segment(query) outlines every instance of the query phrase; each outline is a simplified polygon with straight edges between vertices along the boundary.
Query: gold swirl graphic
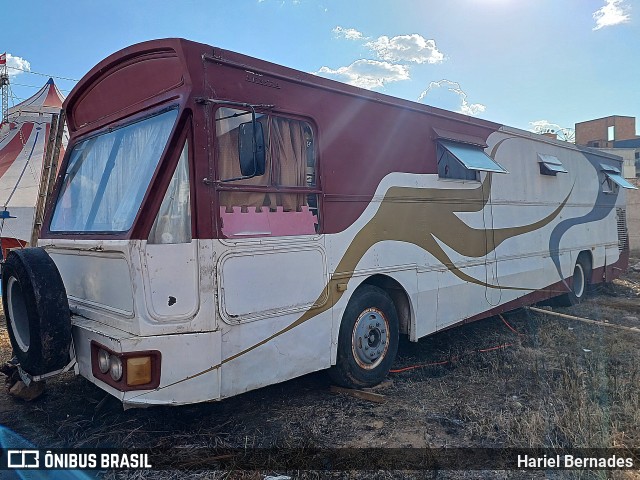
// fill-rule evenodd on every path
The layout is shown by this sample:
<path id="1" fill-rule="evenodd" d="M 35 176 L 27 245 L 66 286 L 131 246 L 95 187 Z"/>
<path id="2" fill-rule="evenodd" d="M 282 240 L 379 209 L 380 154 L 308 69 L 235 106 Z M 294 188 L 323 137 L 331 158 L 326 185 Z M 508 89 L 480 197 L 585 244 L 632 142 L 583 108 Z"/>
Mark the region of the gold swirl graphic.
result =
<path id="1" fill-rule="evenodd" d="M 321 303 L 325 296 L 321 294 L 316 303 L 317 307 L 312 307 L 299 318 L 288 326 L 258 343 L 226 359 L 222 363 L 228 362 L 260 346 L 333 307 L 340 299 L 344 292 L 337 289 L 338 278 L 341 284 L 351 279 L 357 265 L 369 249 L 379 242 L 396 241 L 413 244 L 430 253 L 444 266 L 461 280 L 490 288 L 518 290 L 532 290 L 515 287 L 492 285 L 473 278 L 456 267 L 438 243 L 437 239 L 461 255 L 474 258 L 484 257 L 506 240 L 544 227 L 556 218 L 568 200 L 571 190 L 559 206 L 544 218 L 531 224 L 516 227 L 493 229 L 477 229 L 469 227 L 455 214 L 463 212 L 480 212 L 487 204 L 491 191 L 491 174 L 487 174 L 480 186 L 474 189 L 451 189 L 392 187 L 388 190 L 371 220 L 358 232 L 342 257 L 326 288 L 331 292 L 328 301 Z"/>

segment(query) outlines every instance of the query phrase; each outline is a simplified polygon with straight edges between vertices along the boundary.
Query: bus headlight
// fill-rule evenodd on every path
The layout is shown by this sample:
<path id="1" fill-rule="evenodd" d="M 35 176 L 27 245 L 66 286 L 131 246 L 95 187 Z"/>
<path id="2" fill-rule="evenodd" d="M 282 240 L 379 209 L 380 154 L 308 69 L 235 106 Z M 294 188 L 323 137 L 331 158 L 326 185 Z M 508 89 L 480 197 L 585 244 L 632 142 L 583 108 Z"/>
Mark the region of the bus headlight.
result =
<path id="1" fill-rule="evenodd" d="M 123 365 L 121 360 L 117 355 L 110 356 L 109 366 L 110 364 L 109 370 L 111 378 L 115 381 L 119 381 L 122 377 L 123 373 Z"/>
<path id="2" fill-rule="evenodd" d="M 105 374 L 109 371 L 110 367 L 110 357 L 109 353 L 105 350 L 103 349 L 99 349 L 98 354 L 98 367 L 101 373 Z"/>

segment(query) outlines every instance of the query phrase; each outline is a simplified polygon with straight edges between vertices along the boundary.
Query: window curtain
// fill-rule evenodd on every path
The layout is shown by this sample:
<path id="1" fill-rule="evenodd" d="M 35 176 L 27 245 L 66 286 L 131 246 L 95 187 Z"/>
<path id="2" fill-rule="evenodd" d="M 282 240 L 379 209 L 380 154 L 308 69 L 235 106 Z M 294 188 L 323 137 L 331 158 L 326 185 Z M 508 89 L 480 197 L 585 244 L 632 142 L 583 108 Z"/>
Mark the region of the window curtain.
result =
<path id="1" fill-rule="evenodd" d="M 191 228 L 191 218 L 190 189 L 188 163 L 188 143 L 185 143 L 177 166 L 162 202 L 161 206 L 150 232 L 148 243 L 153 244 L 167 244 L 188 243 L 192 241 Z"/>
<path id="2" fill-rule="evenodd" d="M 133 129 L 124 136 L 116 162 L 118 165 L 111 175 L 117 177 L 110 180 L 109 201 L 105 204 L 117 207 L 113 215 L 113 221 L 116 229 L 125 229 L 128 219 L 131 215 L 135 216 L 135 211 L 141 203 L 166 143 L 163 139 L 168 138 L 173 123 L 155 121 L 149 123 L 145 128 Z"/>
<path id="3" fill-rule="evenodd" d="M 273 116 L 271 134 L 271 147 L 274 160 L 274 179 L 278 186 L 306 186 L 306 141 L 304 133 L 304 123 L 297 121 Z M 277 205 L 281 205 L 285 211 L 300 211 L 302 205 L 306 204 L 304 194 L 277 194 Z"/>
<path id="4" fill-rule="evenodd" d="M 74 231 L 127 231 L 131 226 L 159 161 L 177 115 L 177 110 L 168 112 L 85 141 L 75 147 L 68 167 L 64 184 L 52 222 L 51 230 Z"/>
<path id="5" fill-rule="evenodd" d="M 52 223 L 58 230 L 81 231 L 85 229 L 86 220 L 90 211 L 97 192 L 99 177 L 95 178 L 95 170 L 104 171 L 106 161 L 113 146 L 114 140 L 113 136 L 93 138 L 75 148 L 69 163 L 55 215 Z"/>

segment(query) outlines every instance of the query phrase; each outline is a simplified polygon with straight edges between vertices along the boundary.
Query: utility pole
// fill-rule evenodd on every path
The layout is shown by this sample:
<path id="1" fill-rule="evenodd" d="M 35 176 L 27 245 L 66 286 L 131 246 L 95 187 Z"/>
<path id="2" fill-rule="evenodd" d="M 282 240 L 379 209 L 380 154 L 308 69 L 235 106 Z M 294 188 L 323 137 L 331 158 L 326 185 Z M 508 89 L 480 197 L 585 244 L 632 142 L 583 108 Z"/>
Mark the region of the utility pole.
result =
<path id="1" fill-rule="evenodd" d="M 6 123 L 8 120 L 8 101 L 9 79 L 8 71 L 6 61 L 6 53 L 0 54 L 0 87 L 2 91 L 2 123 Z"/>
<path id="2" fill-rule="evenodd" d="M 0 57 L 0 86 L 2 89 L 2 123 L 6 123 L 9 118 L 9 74 L 7 71 L 7 54 L 3 53 Z"/>

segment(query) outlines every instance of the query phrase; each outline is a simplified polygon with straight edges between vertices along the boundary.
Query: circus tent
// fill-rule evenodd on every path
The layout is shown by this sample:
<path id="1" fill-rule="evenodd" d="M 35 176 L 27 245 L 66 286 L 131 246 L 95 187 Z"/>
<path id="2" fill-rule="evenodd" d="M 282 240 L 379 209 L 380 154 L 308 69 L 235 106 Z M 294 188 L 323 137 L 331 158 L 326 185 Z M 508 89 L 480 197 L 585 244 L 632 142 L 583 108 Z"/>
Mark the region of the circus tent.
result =
<path id="1" fill-rule="evenodd" d="M 33 96 L 8 110 L 8 122 L 0 125 L 0 213 L 5 212 L 1 217 L 11 216 L 16 218 L 0 218 L 0 235 L 3 253 L 9 248 L 28 245 L 32 234 L 42 166 L 53 113 L 59 113 L 64 98 L 51 77 L 46 84 Z M 67 138 L 63 138 L 63 146 L 60 159 L 62 157 Z"/>

